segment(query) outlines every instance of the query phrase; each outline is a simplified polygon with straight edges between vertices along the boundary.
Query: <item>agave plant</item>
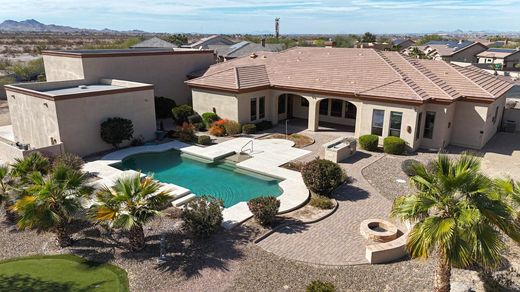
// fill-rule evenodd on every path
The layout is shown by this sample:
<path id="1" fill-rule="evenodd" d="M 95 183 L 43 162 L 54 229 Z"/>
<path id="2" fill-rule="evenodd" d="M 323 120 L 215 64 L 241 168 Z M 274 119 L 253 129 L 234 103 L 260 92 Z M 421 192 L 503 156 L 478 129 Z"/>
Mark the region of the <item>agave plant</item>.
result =
<path id="1" fill-rule="evenodd" d="M 61 247 L 69 246 L 72 241 L 68 229 L 68 225 L 75 213 L 81 209 L 80 198 L 91 194 L 92 188 L 85 186 L 86 176 L 79 171 L 61 166 L 55 168 L 52 172 L 45 176 L 39 172 L 33 172 L 28 174 L 27 181 L 28 179 L 27 193 L 18 200 L 11 208 L 19 215 L 18 226 L 23 229 L 28 228 L 40 231 L 53 231 L 56 235 L 56 242 Z"/>
<path id="2" fill-rule="evenodd" d="M 433 255 L 437 256 L 437 267 L 435 271 L 434 291 L 450 291 L 451 267 L 467 267 L 475 263 L 485 268 L 492 268 L 500 263 L 502 253 L 506 246 L 502 234 L 507 235 L 516 242 L 520 242 L 520 229 L 515 220 L 515 213 L 509 202 L 495 192 L 492 180 L 480 173 L 480 160 L 474 156 L 465 153 L 456 160 L 450 160 L 446 155 L 439 155 L 430 168 L 420 164 L 414 165 L 415 175 L 410 180 L 417 190 L 415 194 L 399 197 L 394 202 L 391 214 L 404 220 L 410 221 L 415 223 L 409 233 L 407 241 L 407 248 L 412 257 L 427 258 Z"/>
<path id="3" fill-rule="evenodd" d="M 123 229 L 129 231 L 129 241 L 131 250 L 136 251 L 143 249 L 145 245 L 145 240 L 143 226 L 157 215 L 161 214 L 160 210 L 164 207 L 171 198 L 169 191 L 159 191 L 160 185 L 150 177 L 143 179 L 138 174 L 131 177 L 125 177 L 117 179 L 112 187 L 104 187 L 97 192 L 97 202 L 92 206 L 91 215 L 97 223 L 106 223 L 110 228 Z"/>

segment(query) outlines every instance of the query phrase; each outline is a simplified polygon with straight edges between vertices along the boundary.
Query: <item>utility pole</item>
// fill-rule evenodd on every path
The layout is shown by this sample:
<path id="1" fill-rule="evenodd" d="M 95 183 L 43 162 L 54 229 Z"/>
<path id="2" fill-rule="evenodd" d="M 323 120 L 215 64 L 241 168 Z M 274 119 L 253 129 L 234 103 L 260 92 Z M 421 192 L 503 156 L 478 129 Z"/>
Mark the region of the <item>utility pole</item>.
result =
<path id="1" fill-rule="evenodd" d="M 280 18 L 275 18 L 275 36 L 277 40 L 279 37 L 279 22 Z"/>

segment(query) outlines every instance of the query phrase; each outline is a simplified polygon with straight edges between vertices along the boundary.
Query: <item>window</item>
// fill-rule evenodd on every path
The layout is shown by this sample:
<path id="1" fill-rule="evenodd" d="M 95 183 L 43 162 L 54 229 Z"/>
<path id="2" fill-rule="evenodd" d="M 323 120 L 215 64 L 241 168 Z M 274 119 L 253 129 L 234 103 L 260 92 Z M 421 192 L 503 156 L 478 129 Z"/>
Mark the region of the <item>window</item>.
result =
<path id="1" fill-rule="evenodd" d="M 394 112 L 392 111 L 390 115 L 390 119 L 389 136 L 391 136 L 400 137 L 402 120 L 402 112 Z"/>
<path id="2" fill-rule="evenodd" d="M 353 104 L 349 102 L 346 102 L 345 111 L 345 118 L 350 119 L 356 119 L 357 111 L 356 106 Z"/>
<path id="3" fill-rule="evenodd" d="M 426 112 L 425 122 L 424 131 L 423 137 L 425 138 L 432 139 L 433 135 L 435 118 L 435 112 Z"/>
<path id="4" fill-rule="evenodd" d="M 257 120 L 257 102 L 256 98 L 252 98 L 250 104 L 250 117 L 251 121 L 253 121 Z"/>
<path id="5" fill-rule="evenodd" d="M 280 95 L 278 99 L 278 114 L 284 114 L 286 111 L 286 94 L 282 94 L 284 95 Z"/>
<path id="6" fill-rule="evenodd" d="M 259 98 L 259 119 L 263 119 L 265 116 L 265 96 L 264 98 L 263 96 Z"/>
<path id="7" fill-rule="evenodd" d="M 319 104 L 319 114 L 322 115 L 328 115 L 328 108 L 329 100 L 327 99 L 323 100 L 321 100 Z"/>
<path id="8" fill-rule="evenodd" d="M 420 128 L 422 124 L 422 112 L 420 112 L 418 116 L 417 122 L 416 131 L 415 139 L 418 140 L 420 137 L 421 128 Z"/>
<path id="9" fill-rule="evenodd" d="M 331 102 L 331 116 L 338 117 L 342 117 L 342 113 L 343 101 L 334 99 Z"/>
<path id="10" fill-rule="evenodd" d="M 304 107 L 309 107 L 309 102 L 306 98 L 302 97 L 300 97 L 301 101 L 301 106 Z"/>
<path id="11" fill-rule="evenodd" d="M 382 136 L 383 132 L 384 116 L 384 110 L 378 110 L 374 109 L 373 111 L 372 126 L 371 134 Z"/>

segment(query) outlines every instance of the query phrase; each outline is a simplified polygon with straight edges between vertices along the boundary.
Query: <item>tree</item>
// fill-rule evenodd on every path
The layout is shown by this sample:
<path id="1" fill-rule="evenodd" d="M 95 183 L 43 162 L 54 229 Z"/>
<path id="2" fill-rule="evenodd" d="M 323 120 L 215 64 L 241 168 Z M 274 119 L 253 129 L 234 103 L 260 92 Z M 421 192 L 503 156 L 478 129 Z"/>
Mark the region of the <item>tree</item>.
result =
<path id="1" fill-rule="evenodd" d="M 160 210 L 167 204 L 171 197 L 168 191 L 159 191 L 160 185 L 150 177 L 141 180 L 140 174 L 130 177 L 125 177 L 117 179 L 113 187 L 103 187 L 97 194 L 97 201 L 89 212 L 96 222 L 109 224 L 107 225 L 112 228 L 123 229 L 129 231 L 129 241 L 131 250 L 135 251 L 143 249 L 145 245 L 145 240 L 143 226 L 156 216 L 160 214 Z"/>
<path id="2" fill-rule="evenodd" d="M 126 119 L 118 117 L 108 119 L 101 124 L 101 137 L 106 143 L 111 144 L 114 148 L 118 149 L 120 144 L 125 140 L 130 140 L 133 136 L 133 124 L 131 120 Z"/>
<path id="3" fill-rule="evenodd" d="M 436 34 L 431 34 L 429 35 L 425 35 L 415 43 L 418 45 L 423 45 L 431 41 L 441 41 L 445 39 L 441 36 Z"/>
<path id="4" fill-rule="evenodd" d="M 184 34 L 171 34 L 173 35 L 168 35 L 162 38 L 162 39 L 175 45 L 180 46 L 188 43 L 188 36 Z"/>
<path id="5" fill-rule="evenodd" d="M 417 190 L 415 194 L 398 197 L 394 202 L 391 215 L 410 222 L 414 224 L 407 239 L 407 248 L 413 258 L 429 258 L 434 252 L 437 257 L 437 267 L 435 271 L 434 291 L 450 291 L 451 267 L 467 267 L 473 264 L 479 264 L 485 268 L 495 267 L 500 261 L 502 252 L 505 247 L 502 233 L 507 235 L 515 241 L 520 242 L 520 228 L 515 222 L 515 212 L 508 203 L 494 192 L 492 180 L 480 173 L 480 161 L 474 156 L 467 154 L 462 154 L 458 160 L 450 160 L 446 155 L 440 155 L 428 167 L 421 164 L 414 165 L 416 174 L 410 180 Z"/>
<path id="6" fill-rule="evenodd" d="M 376 42 L 376 36 L 373 34 L 369 32 L 365 32 L 367 33 L 364 33 L 361 39 L 361 41 L 366 43 L 371 42 Z"/>
<path id="7" fill-rule="evenodd" d="M 15 163 L 11 165 L 13 166 L 11 171 L 14 176 L 19 179 L 22 183 L 26 183 L 29 175 L 34 172 L 38 172 L 44 175 L 48 173 L 50 166 L 50 160 L 38 152 L 33 152 L 28 156 L 21 159 L 15 159 Z"/>
<path id="8" fill-rule="evenodd" d="M 76 212 L 81 209 L 80 198 L 87 195 L 92 191 L 90 187 L 85 186 L 87 176 L 79 171 L 59 166 L 46 176 L 38 172 L 34 172 L 29 175 L 30 184 L 27 189 L 27 194 L 22 197 L 11 207 L 19 215 L 18 226 L 23 229 L 25 228 L 36 229 L 40 231 L 53 231 L 56 235 L 56 242 L 60 247 L 64 247 L 68 246 L 72 243 L 67 226 Z"/>
<path id="9" fill-rule="evenodd" d="M 4 205 L 5 214 L 7 221 L 14 222 L 16 217 L 10 209 L 12 205 L 12 201 L 16 190 L 14 186 L 14 179 L 11 171 L 8 165 L 1 164 L 0 167 L 0 206 Z"/>
<path id="10" fill-rule="evenodd" d="M 356 42 L 357 40 L 356 36 L 352 35 L 347 36 L 339 35 L 335 37 L 334 37 L 333 41 L 336 43 L 336 47 L 352 48 Z"/>

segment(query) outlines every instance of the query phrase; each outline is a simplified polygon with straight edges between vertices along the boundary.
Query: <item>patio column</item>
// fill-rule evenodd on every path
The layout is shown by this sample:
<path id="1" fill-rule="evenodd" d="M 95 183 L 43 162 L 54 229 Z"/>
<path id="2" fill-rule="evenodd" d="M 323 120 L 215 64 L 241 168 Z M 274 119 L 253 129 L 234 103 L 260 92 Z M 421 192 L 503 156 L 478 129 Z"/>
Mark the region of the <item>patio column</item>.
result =
<path id="1" fill-rule="evenodd" d="M 315 132 L 318 130 L 319 116 L 319 105 L 318 107 L 319 100 L 318 100 L 314 98 L 310 98 L 309 101 L 308 122 L 308 130 Z"/>

